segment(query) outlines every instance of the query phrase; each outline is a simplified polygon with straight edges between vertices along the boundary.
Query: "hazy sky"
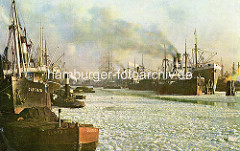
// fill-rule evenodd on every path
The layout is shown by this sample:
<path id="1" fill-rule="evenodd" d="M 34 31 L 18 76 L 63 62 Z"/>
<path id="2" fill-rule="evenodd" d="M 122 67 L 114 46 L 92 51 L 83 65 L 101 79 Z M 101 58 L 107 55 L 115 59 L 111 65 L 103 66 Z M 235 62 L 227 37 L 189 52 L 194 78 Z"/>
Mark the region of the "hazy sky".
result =
<path id="1" fill-rule="evenodd" d="M 156 67 L 161 64 L 162 48 L 163 43 L 171 45 L 172 51 L 176 48 L 179 52 L 183 52 L 185 38 L 187 41 L 188 51 L 194 47 L 194 31 L 197 27 L 199 48 L 212 52 L 216 51 L 219 55 L 215 58 L 219 61 L 222 56 L 224 63 L 230 65 L 232 61 L 240 61 L 240 1 L 236 0 L 41 0 L 16 0 L 18 9 L 29 32 L 29 35 L 33 40 L 36 46 L 38 45 L 39 27 L 40 19 L 44 26 L 50 49 L 54 52 L 57 47 L 59 47 L 56 58 L 64 51 L 66 52 L 64 60 L 68 60 L 68 65 L 77 66 L 85 70 L 88 68 L 97 68 L 99 59 L 104 50 L 112 50 L 115 57 L 125 65 L 128 60 L 133 61 L 133 56 L 140 63 L 142 53 L 145 53 L 145 65 L 148 67 Z M 0 40 L 0 47 L 2 51 L 6 44 L 7 36 L 10 0 L 0 0 L 0 25 L 1 29 Z"/>

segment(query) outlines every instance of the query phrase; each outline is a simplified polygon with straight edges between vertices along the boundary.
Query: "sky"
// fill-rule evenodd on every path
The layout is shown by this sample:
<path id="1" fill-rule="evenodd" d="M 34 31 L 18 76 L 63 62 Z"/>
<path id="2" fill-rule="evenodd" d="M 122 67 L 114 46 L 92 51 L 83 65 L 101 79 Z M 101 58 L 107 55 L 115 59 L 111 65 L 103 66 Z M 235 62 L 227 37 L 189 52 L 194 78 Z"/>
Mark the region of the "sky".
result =
<path id="1" fill-rule="evenodd" d="M 95 70 L 98 68 L 101 56 L 107 51 L 112 51 L 115 62 L 120 62 L 127 67 L 127 62 L 135 59 L 138 64 L 141 64 L 141 57 L 144 53 L 144 65 L 148 68 L 155 69 L 161 65 L 164 51 L 163 45 L 165 44 L 169 52 L 169 56 L 174 55 L 176 51 L 183 53 L 186 39 L 187 43 L 187 51 L 190 53 L 195 44 L 194 32 L 197 28 L 198 43 L 198 47 L 205 52 L 206 57 L 215 51 L 218 54 L 214 58 L 219 64 L 222 56 L 223 62 L 227 69 L 230 69 L 233 61 L 236 62 L 240 61 L 240 1 L 236 0 L 137 0 L 41 0 L 16 0 L 19 15 L 23 20 L 22 24 L 26 26 L 29 36 L 37 47 L 39 43 L 39 30 L 40 22 L 43 25 L 51 57 L 54 61 L 63 53 L 65 53 L 63 60 L 66 61 L 66 65 L 68 69 L 76 68 L 80 70 Z M 0 0 L 0 47 L 2 52 L 7 42 L 9 20 L 10 0 Z"/>

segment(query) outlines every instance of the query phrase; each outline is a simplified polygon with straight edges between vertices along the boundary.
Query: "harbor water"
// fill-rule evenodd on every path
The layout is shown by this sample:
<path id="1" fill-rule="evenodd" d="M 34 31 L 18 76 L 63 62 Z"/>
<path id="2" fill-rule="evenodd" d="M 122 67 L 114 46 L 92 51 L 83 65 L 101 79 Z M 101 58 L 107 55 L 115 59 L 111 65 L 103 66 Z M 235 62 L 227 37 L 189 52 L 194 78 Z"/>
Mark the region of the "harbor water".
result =
<path id="1" fill-rule="evenodd" d="M 224 97 L 224 94 L 219 94 L 220 97 L 215 96 L 189 97 L 185 98 L 181 96 L 161 97 L 153 92 L 147 91 L 119 90 L 112 90 L 96 89 L 96 93 L 91 94 L 87 94 L 86 107 L 79 109 L 71 109 L 63 108 L 61 115 L 63 119 L 70 119 L 75 122 L 88 124 L 92 124 L 100 129 L 99 144 L 97 150 L 101 150 L 105 151 L 110 150 L 121 150 L 125 151 L 132 150 L 203 150 L 240 150 L 240 97 Z M 58 108 L 53 108 L 54 113 L 58 113 Z"/>

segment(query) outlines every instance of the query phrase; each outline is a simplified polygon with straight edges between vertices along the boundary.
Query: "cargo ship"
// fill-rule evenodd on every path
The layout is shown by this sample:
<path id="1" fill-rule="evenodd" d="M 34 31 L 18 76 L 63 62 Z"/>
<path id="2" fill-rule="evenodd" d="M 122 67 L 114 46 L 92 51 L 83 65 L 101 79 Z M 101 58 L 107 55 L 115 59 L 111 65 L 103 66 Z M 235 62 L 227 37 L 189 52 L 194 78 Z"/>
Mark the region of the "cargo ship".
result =
<path id="1" fill-rule="evenodd" d="M 221 70 L 221 66 L 217 64 L 210 60 L 213 55 L 216 54 L 211 54 L 207 59 L 203 60 L 203 57 L 199 55 L 199 51 L 197 44 L 197 34 L 195 30 L 195 38 L 196 40 L 195 47 L 192 54 L 191 61 L 190 59 L 190 55 L 187 53 L 186 42 L 185 43 L 184 63 L 183 65 L 181 54 L 177 52 L 173 57 L 172 63 L 167 57 L 166 46 L 164 45 L 165 52 L 165 56 L 163 60 L 162 67 L 163 76 L 156 80 L 153 79 L 133 80 L 138 82 L 132 82 L 128 84 L 129 89 L 142 90 L 151 90 L 161 94 L 171 94 L 194 95 L 200 95 L 204 93 L 207 94 L 215 94 L 218 79 Z M 186 78 L 188 72 L 191 73 L 191 78 Z M 179 73 L 182 76 L 179 79 Z M 135 71 L 138 72 L 138 70 Z"/>
<path id="2" fill-rule="evenodd" d="M 214 94 L 216 90 L 217 83 L 221 70 L 221 66 L 215 63 L 209 63 L 213 61 L 210 61 L 211 57 L 208 57 L 208 59 L 199 61 L 199 54 L 198 56 L 199 51 L 197 43 L 197 36 L 196 29 L 194 33 L 195 37 L 195 48 L 193 49 L 193 53 L 192 58 L 193 60 L 191 65 L 189 67 L 188 62 L 188 58 L 186 42 L 185 40 L 185 54 L 184 52 L 185 60 L 185 66 L 183 67 L 182 63 L 181 54 L 177 54 L 174 58 L 173 64 L 172 79 L 170 79 L 171 83 L 168 79 L 164 81 L 168 81 L 168 82 L 163 82 L 163 84 L 159 84 L 157 92 L 161 94 L 172 94 L 193 95 L 201 95 L 202 93 L 209 94 Z M 183 78 L 184 79 L 175 78 L 177 73 L 179 73 L 179 70 L 184 72 L 183 76 L 187 77 L 187 72 L 190 72 L 193 78 L 189 79 Z M 167 66 L 166 52 L 165 54 L 164 65 L 165 65 L 164 70 L 166 76 L 166 70 Z"/>
<path id="3" fill-rule="evenodd" d="M 99 129 L 90 124 L 81 124 L 63 121 L 60 117 L 60 110 L 58 118 L 51 110 L 51 102 L 50 91 L 54 91 L 55 86 L 52 86 L 53 90 L 50 90 L 47 75 L 48 67 L 47 63 L 44 63 L 43 58 L 46 58 L 46 50 L 40 49 L 40 58 L 38 62 L 32 58 L 32 42 L 27 36 L 27 30 L 21 25 L 17 13 L 15 0 L 12 0 L 11 5 L 11 24 L 9 27 L 9 37 L 6 49 L 4 50 L 4 54 L 0 56 L 0 137 L 0 145 L 2 150 L 72 150 L 95 150 L 98 143 Z"/>

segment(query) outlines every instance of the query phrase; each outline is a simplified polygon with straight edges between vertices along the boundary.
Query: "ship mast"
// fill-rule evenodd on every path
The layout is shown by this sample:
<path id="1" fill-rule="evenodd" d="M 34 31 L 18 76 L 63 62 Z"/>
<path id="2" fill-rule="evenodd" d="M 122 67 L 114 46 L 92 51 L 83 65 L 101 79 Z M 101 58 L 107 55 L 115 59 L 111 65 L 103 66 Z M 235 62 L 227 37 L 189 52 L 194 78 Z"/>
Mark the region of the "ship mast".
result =
<path id="1" fill-rule="evenodd" d="M 31 40 L 29 45 L 28 43 L 27 34 L 27 33 L 25 28 L 21 26 L 20 20 L 17 13 L 16 4 L 15 0 L 12 0 L 10 14 L 11 14 L 10 19 L 11 17 L 11 24 L 9 27 L 9 33 L 8 42 L 6 47 L 4 51 L 4 55 L 5 59 L 11 63 L 11 68 L 10 66 L 11 74 L 11 75 L 15 75 L 18 77 L 16 78 L 21 78 L 22 74 L 22 72 L 26 78 L 27 75 L 29 63 L 28 60 L 30 60 L 29 52 L 31 51 Z M 8 52 L 9 47 L 11 50 L 11 58 L 12 56 L 11 60 L 8 55 L 9 51 Z"/>
<path id="2" fill-rule="evenodd" d="M 45 62 L 46 68 L 48 66 L 47 55 L 47 46 L 46 37 L 45 40 Z"/>
<path id="3" fill-rule="evenodd" d="M 17 68 L 17 75 L 20 79 L 21 75 L 20 60 L 20 53 L 19 38 L 18 22 L 16 8 L 15 4 L 15 0 L 13 0 L 12 3 L 12 25 L 13 31 L 14 41 L 14 45 L 16 54 Z M 14 64 L 13 66 L 15 66 L 15 61 Z M 13 72 L 14 74 L 14 70 L 13 68 Z"/>
<path id="4" fill-rule="evenodd" d="M 145 69 L 144 64 L 144 57 L 142 53 L 142 59 L 141 72 L 144 72 Z"/>
<path id="5" fill-rule="evenodd" d="M 44 42 L 46 42 L 44 39 L 44 30 L 43 32 L 44 28 L 42 25 L 41 19 L 40 22 L 40 34 L 39 41 L 40 41 L 39 48 L 38 60 L 39 58 L 38 62 L 39 60 L 39 65 L 41 66 L 45 64 L 45 62 L 44 57 L 45 59 L 44 46 L 45 48 L 46 50 L 46 46 L 45 45 L 47 44 L 44 45 Z M 45 38 L 46 40 L 46 37 Z"/>
<path id="6" fill-rule="evenodd" d="M 39 44 L 40 42 L 39 46 L 39 50 L 38 54 L 39 52 L 38 57 L 39 61 L 38 59 L 39 63 L 39 65 L 41 65 L 41 61 L 42 63 L 41 58 L 42 54 L 41 56 L 42 49 L 41 51 L 42 47 L 41 49 L 42 43 L 42 37 L 41 39 L 42 35 L 41 37 L 42 32 L 41 29 L 42 31 L 41 26 L 41 19 L 40 22 L 40 31 Z"/>
<path id="7" fill-rule="evenodd" d="M 238 73 L 237 73 L 239 77 L 240 64 L 238 61 Z"/>
<path id="8" fill-rule="evenodd" d="M 232 74 L 236 74 L 235 69 L 235 63 L 233 62 L 232 70 Z"/>
<path id="9" fill-rule="evenodd" d="M 197 49 L 198 51 L 197 44 L 197 33 L 196 28 L 194 33 L 195 37 L 195 64 L 197 69 L 198 65 L 198 54 Z"/>
<path id="10" fill-rule="evenodd" d="M 221 77 L 223 77 L 224 73 L 224 67 L 222 57 L 221 58 Z"/>
<path id="11" fill-rule="evenodd" d="M 42 59 L 42 65 L 44 65 L 44 59 L 43 61 L 44 57 L 44 41 L 43 37 L 44 35 L 44 31 L 43 33 L 44 28 L 42 26 L 42 35 L 41 33 L 42 38 L 41 36 L 42 40 L 41 51 L 42 57 L 41 55 Z"/>
<path id="12" fill-rule="evenodd" d="M 135 58 L 134 56 L 134 72 L 136 68 Z"/>
<path id="13" fill-rule="evenodd" d="M 166 81 L 167 79 L 167 60 L 166 55 L 167 51 L 166 53 L 166 47 L 164 43 L 164 51 L 165 49 L 164 57 L 165 55 L 164 60 L 164 77 Z"/>
<path id="14" fill-rule="evenodd" d="M 187 49 L 186 51 L 187 47 L 186 40 L 185 38 L 185 76 L 187 76 Z"/>

